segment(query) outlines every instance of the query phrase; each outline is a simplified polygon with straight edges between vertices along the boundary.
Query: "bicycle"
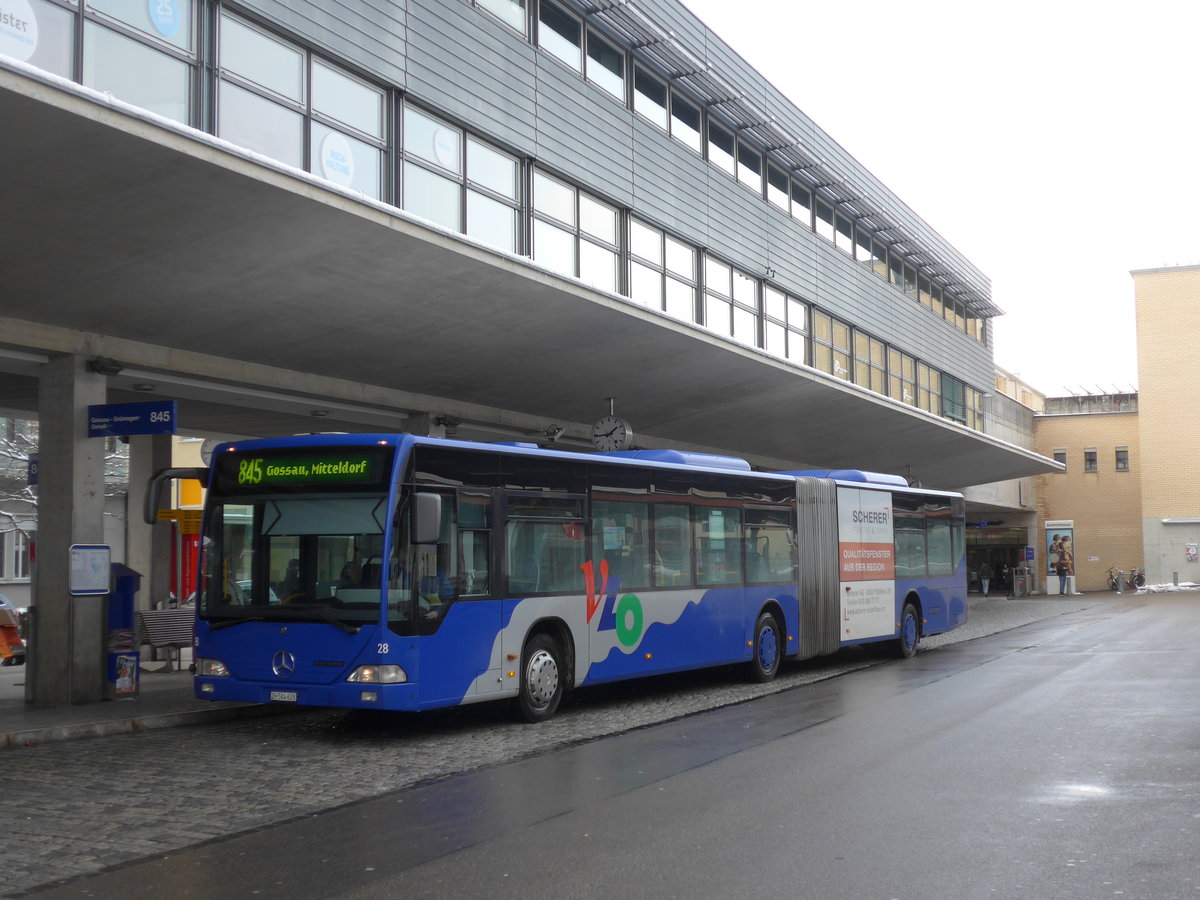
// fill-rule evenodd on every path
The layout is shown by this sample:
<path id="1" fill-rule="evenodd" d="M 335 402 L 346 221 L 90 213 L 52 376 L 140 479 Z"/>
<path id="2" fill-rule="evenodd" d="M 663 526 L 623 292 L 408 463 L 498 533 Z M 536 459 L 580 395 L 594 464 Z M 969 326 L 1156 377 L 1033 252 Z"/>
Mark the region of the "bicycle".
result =
<path id="1" fill-rule="evenodd" d="M 1114 567 L 1107 569 L 1109 589 L 1117 592 L 1124 586 L 1135 590 L 1144 586 L 1146 582 L 1143 570 L 1137 567 L 1129 572 Z"/>

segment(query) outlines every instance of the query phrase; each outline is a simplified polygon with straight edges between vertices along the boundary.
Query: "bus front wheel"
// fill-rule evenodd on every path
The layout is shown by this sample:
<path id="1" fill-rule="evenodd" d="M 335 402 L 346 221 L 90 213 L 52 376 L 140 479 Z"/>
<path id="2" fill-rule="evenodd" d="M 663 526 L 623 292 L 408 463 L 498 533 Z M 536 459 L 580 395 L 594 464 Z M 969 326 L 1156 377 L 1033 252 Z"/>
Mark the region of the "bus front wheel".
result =
<path id="1" fill-rule="evenodd" d="M 521 680 L 518 701 L 521 713 L 528 722 L 537 723 L 553 717 L 563 696 L 564 682 L 563 654 L 557 642 L 547 634 L 536 634 L 526 642 L 522 655 Z"/>
<path id="2" fill-rule="evenodd" d="M 778 619 L 770 612 L 764 611 L 759 616 L 755 626 L 753 646 L 753 654 L 749 669 L 752 680 L 764 683 L 773 680 L 779 670 L 783 651 L 783 638 Z"/>
<path id="3" fill-rule="evenodd" d="M 903 658 L 910 658 L 915 655 L 920 638 L 920 627 L 919 616 L 916 606 L 910 602 L 905 602 L 900 621 L 900 634 L 895 644 L 897 655 Z"/>

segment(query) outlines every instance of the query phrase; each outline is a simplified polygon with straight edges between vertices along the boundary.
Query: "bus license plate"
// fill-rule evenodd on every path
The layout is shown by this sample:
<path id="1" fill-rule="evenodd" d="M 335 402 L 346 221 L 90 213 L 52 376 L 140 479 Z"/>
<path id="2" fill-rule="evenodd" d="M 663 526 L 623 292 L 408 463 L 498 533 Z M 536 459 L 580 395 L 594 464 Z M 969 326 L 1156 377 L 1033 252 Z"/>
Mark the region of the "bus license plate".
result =
<path id="1" fill-rule="evenodd" d="M 298 701 L 298 692 L 277 691 L 270 691 L 269 700 L 273 702 L 287 702 L 294 703 Z"/>

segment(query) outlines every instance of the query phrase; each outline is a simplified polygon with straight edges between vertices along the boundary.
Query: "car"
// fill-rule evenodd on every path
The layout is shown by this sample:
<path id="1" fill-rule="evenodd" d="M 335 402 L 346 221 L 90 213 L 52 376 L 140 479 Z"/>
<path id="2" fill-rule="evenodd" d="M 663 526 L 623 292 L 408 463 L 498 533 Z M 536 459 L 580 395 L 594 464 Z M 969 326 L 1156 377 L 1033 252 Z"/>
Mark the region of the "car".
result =
<path id="1" fill-rule="evenodd" d="M 26 608 L 17 606 L 5 594 L 0 594 L 0 609 L 10 615 L 0 615 L 0 625 L 7 625 L 9 620 L 17 629 L 17 646 L 10 646 L 11 655 L 0 658 L 0 665 L 10 666 L 24 664 L 26 657 L 26 648 L 23 635 Z"/>

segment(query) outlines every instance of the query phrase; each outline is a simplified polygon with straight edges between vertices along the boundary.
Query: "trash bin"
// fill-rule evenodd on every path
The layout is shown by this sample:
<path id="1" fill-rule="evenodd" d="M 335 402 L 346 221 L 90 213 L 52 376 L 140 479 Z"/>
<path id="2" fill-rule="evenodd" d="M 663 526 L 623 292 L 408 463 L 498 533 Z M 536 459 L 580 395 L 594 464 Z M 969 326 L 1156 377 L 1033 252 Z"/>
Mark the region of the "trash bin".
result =
<path id="1" fill-rule="evenodd" d="M 106 686 L 105 697 L 111 700 L 137 699 L 139 686 L 140 655 L 139 648 L 135 645 L 134 628 L 135 596 L 140 587 L 141 574 L 120 563 L 112 563 L 112 587 L 107 597 Z"/>
<path id="2" fill-rule="evenodd" d="M 1027 567 L 1017 567 L 1013 569 L 1014 575 L 1014 597 L 1026 597 L 1030 595 L 1031 591 L 1031 570 Z"/>

